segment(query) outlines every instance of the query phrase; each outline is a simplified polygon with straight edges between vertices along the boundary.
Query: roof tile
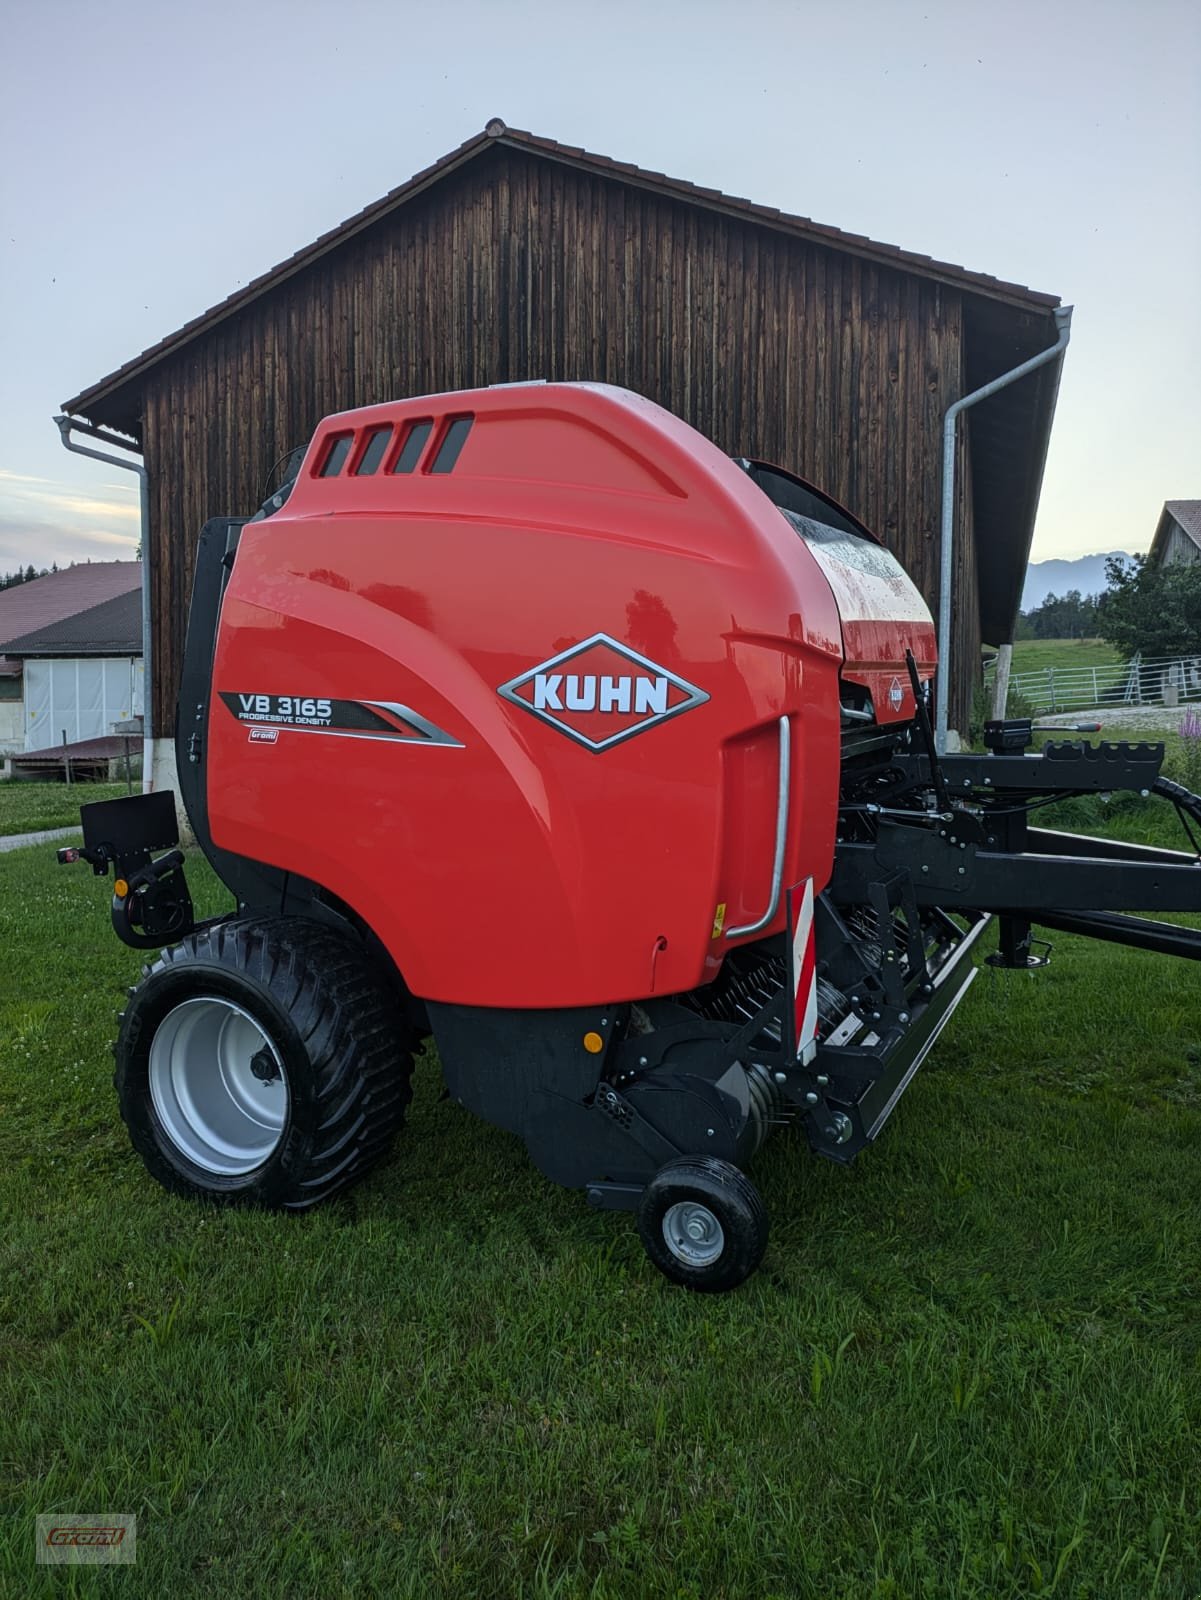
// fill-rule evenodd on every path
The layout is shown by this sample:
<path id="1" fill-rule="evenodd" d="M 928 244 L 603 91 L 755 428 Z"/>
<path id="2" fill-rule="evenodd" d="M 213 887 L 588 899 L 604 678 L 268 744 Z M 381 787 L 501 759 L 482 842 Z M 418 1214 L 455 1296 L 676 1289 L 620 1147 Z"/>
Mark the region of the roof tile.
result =
<path id="1" fill-rule="evenodd" d="M 9 657 L 42 656 L 124 656 L 141 654 L 142 633 L 141 610 L 141 591 L 137 589 L 116 595 L 99 604 L 17 637 L 5 640 L 2 647 Z"/>
<path id="2" fill-rule="evenodd" d="M 36 631 L 89 609 L 120 594 L 141 590 L 141 563 L 137 561 L 79 563 L 43 577 L 0 591 L 0 642 Z"/>

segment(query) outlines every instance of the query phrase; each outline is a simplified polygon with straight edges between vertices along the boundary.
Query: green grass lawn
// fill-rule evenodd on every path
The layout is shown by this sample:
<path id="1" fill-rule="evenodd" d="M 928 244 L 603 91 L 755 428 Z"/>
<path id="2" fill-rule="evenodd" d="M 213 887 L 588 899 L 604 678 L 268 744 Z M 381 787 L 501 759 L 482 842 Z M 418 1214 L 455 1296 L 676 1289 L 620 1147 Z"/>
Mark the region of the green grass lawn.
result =
<path id="1" fill-rule="evenodd" d="M 1120 664 L 1120 657 L 1111 645 L 1100 639 L 1048 639 L 1018 641 L 1014 646 L 1011 686 L 1011 716 L 1026 715 L 1031 707 L 1049 706 L 1053 699 L 1060 701 L 1067 697 L 1070 704 L 1102 699 L 1103 691 L 1115 681 L 1112 672 L 1098 677 L 1095 697 L 1091 678 L 1067 677 L 1066 670 L 1109 667 Z M 995 658 L 995 649 L 985 649 L 985 660 Z M 994 679 L 991 668 L 986 682 L 990 693 Z"/>
<path id="2" fill-rule="evenodd" d="M 126 795 L 126 783 L 54 783 L 3 779 L 0 783 L 0 836 L 78 825 L 80 804 Z M 135 782 L 135 792 L 141 785 Z"/>
<path id="3" fill-rule="evenodd" d="M 1035 975 L 983 971 L 879 1142 L 848 1170 L 814 1160 L 791 1134 L 771 1141 L 754 1169 L 774 1222 L 766 1265 L 741 1292 L 710 1299 L 672 1288 L 646 1263 L 630 1218 L 600 1214 L 539 1178 L 515 1141 L 440 1098 L 437 1068 L 422 1063 L 410 1123 L 392 1158 L 354 1193 L 316 1214 L 292 1218 L 201 1209 L 162 1193 L 129 1150 L 110 1085 L 113 1014 L 140 964 L 108 931 L 106 888 L 85 869 L 59 869 L 46 847 L 0 856 L 0 1595 L 551 1597 L 813 1597 L 818 1600 L 1057 1596 L 1078 1600 L 1184 1600 L 1201 1595 L 1201 970 L 1163 958 L 1057 936 L 1052 967 Z M 118 1572 L 34 1568 L 32 1517 L 42 1511 L 137 1513 L 138 1566 Z M 211 873 L 198 861 L 189 868 L 201 914 L 222 904 Z M 1133 818 L 1091 803 L 1080 824 L 1129 828 Z"/>
<path id="4" fill-rule="evenodd" d="M 1108 643 L 1099 639 L 1086 639 L 1070 640 L 1047 639 L 1019 641 L 1014 646 L 1012 672 L 1016 674 L 1062 668 L 1104 666 L 1118 663 L 1120 658 L 1116 650 Z"/>

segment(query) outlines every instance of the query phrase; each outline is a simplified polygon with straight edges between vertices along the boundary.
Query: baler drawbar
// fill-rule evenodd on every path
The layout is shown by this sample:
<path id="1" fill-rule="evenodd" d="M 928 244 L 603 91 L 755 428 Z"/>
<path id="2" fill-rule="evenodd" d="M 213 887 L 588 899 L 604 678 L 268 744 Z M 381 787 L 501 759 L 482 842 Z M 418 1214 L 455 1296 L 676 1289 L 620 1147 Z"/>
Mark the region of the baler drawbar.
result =
<path id="1" fill-rule="evenodd" d="M 127 945 L 160 951 L 130 995 L 115 1048 L 119 1108 L 148 1170 L 173 1193 L 304 1210 L 357 1181 L 387 1150 L 405 1115 L 415 1049 L 432 1036 L 451 1097 L 522 1141 L 539 1170 L 602 1209 L 634 1210 L 647 1255 L 671 1280 L 709 1292 L 740 1284 L 764 1257 L 767 1213 L 745 1170 L 775 1128 L 799 1126 L 813 1151 L 845 1164 L 878 1135 L 973 978 L 981 937 L 997 919 L 997 967 L 1045 965 L 1044 927 L 1198 960 L 1201 929 L 1141 914 L 1201 912 L 1201 798 L 1162 776 L 1163 745 L 1050 738 L 1037 753 L 1030 721 L 988 723 L 983 754 L 937 754 L 929 727 L 935 631 L 925 603 L 890 553 L 842 506 L 777 466 L 729 458 L 684 423 L 639 397 L 598 384 L 510 385 L 364 408 L 322 421 L 289 480 L 253 517 L 210 520 L 199 537 L 176 733 L 179 796 L 198 842 L 235 903 L 226 915 L 195 921 L 171 791 L 83 806 L 84 848 L 59 853 L 116 873 L 112 924 Z M 1191 849 L 1170 851 L 1038 828 L 1033 814 L 1057 800 L 1121 790 L 1174 806 Z"/>

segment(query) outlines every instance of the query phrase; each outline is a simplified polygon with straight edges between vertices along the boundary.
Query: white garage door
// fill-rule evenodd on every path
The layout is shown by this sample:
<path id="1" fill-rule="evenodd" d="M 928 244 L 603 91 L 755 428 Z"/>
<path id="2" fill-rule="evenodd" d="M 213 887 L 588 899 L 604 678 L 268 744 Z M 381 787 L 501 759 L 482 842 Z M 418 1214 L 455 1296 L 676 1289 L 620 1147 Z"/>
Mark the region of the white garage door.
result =
<path id="1" fill-rule="evenodd" d="M 65 732 L 67 744 L 111 734 L 113 723 L 142 713 L 142 662 L 140 658 L 76 659 L 24 661 L 25 751 L 37 751 L 62 744 Z"/>

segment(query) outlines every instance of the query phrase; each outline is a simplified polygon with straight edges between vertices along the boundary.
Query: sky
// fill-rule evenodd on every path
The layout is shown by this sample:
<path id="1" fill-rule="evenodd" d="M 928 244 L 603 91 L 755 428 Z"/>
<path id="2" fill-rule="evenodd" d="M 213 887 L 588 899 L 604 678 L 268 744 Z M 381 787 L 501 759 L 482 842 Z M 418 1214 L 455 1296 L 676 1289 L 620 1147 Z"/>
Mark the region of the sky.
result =
<path id="1" fill-rule="evenodd" d="M 518 0 L 413 2 L 214 0 L 195 6 L 5 0 L 0 116 L 0 568 L 131 557 L 138 539 L 136 475 L 66 454 L 51 419 L 64 401 L 482 129 L 490 118 L 1058 295 L 1076 308 L 1035 537 L 1034 560 L 1148 546 L 1164 499 L 1201 497 L 1201 11 L 1197 0 L 891 0 L 687 0 Z"/>

